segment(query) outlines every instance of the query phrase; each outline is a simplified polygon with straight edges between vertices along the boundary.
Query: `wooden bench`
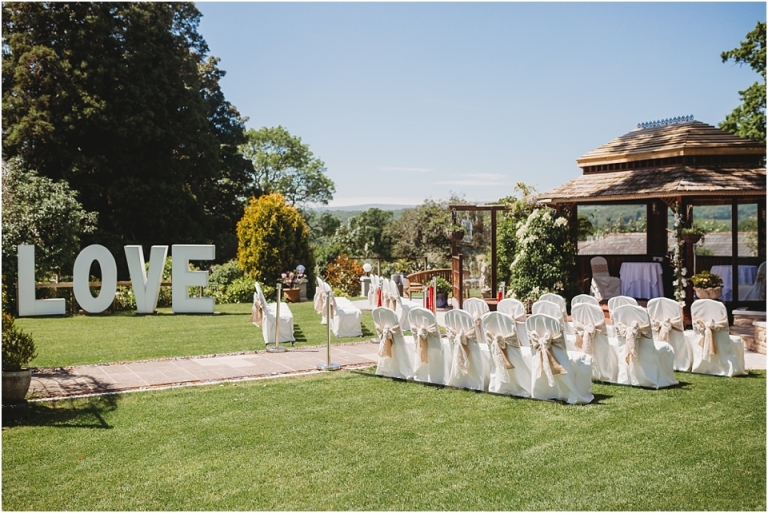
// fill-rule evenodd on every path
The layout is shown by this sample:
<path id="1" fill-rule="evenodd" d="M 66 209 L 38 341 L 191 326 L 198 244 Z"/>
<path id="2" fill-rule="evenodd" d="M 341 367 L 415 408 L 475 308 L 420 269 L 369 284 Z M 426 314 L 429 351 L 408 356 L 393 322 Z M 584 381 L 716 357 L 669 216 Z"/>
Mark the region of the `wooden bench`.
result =
<path id="1" fill-rule="evenodd" d="M 452 271 L 449 267 L 445 269 L 436 269 L 421 271 L 409 274 L 406 278 L 409 283 L 408 289 L 403 291 L 404 296 L 406 292 L 411 300 L 413 292 L 418 292 L 435 277 L 439 276 L 444 278 L 450 283 L 452 280 Z"/>

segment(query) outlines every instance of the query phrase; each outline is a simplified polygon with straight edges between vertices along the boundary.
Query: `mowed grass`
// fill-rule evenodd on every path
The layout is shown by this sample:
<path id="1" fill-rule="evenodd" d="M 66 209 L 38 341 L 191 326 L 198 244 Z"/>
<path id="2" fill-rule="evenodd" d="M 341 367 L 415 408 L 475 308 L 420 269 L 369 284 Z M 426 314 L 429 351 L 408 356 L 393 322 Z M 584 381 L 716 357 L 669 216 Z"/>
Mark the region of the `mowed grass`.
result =
<path id="1" fill-rule="evenodd" d="M 42 368 L 146 360 L 173 357 L 193 356 L 261 350 L 265 349 L 262 330 L 250 322 L 251 304 L 226 304 L 216 306 L 217 315 L 174 315 L 170 309 L 159 309 L 159 314 L 146 316 L 125 312 L 107 315 L 39 318 L 22 318 L 17 320 L 18 326 L 31 334 L 36 344 L 38 356 L 29 365 Z M 294 316 L 296 346 L 317 345 L 326 343 L 326 326 L 320 324 L 322 318 L 314 311 L 312 301 L 289 305 Z M 332 336 L 332 343 L 368 340 L 377 336 L 370 311 L 363 312 L 362 323 L 363 337 L 336 339 Z"/>
<path id="2" fill-rule="evenodd" d="M 155 391 L 51 403 L 31 403 L 32 414 L 24 424 L 3 429 L 2 506 L 4 510 L 757 510 L 766 510 L 766 372 L 752 372 L 749 377 L 732 379 L 677 373 L 681 387 L 656 391 L 594 383 L 595 404 L 572 406 L 400 382 L 342 371 L 326 374 Z"/>

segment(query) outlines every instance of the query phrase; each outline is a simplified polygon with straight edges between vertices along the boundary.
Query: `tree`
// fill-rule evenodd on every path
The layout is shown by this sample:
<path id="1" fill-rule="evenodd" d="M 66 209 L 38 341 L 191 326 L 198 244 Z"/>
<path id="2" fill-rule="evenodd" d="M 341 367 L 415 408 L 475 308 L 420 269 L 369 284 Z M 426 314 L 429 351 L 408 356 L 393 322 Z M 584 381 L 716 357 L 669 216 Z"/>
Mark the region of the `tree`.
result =
<path id="1" fill-rule="evenodd" d="M 736 108 L 718 125 L 721 129 L 762 143 L 766 143 L 766 119 L 765 115 L 766 105 L 766 22 L 758 22 L 755 28 L 746 35 L 746 41 L 742 41 L 740 47 L 720 53 L 723 63 L 732 60 L 741 65 L 745 63 L 762 76 L 763 83 L 756 82 L 745 90 L 738 92 L 743 103 Z"/>
<path id="2" fill-rule="evenodd" d="M 292 205 L 302 208 L 311 203 L 327 204 L 333 197 L 335 186 L 332 180 L 325 175 L 325 164 L 313 155 L 308 145 L 302 143 L 300 138 L 292 135 L 281 126 L 270 128 L 264 127 L 258 130 L 250 129 L 245 132 L 247 142 L 239 147 L 243 155 L 251 161 L 253 170 L 250 175 L 250 190 L 253 194 L 278 192 Z"/>
<path id="3" fill-rule="evenodd" d="M 55 181 L 39 176 L 34 171 L 24 172 L 19 161 L 15 159 L 3 164 L 2 173 L 2 248 L 3 282 L 6 286 L 15 287 L 18 275 L 17 246 L 21 244 L 31 244 L 35 246 L 36 266 L 42 271 L 37 275 L 70 275 L 77 255 L 81 249 L 81 238 L 94 231 L 97 219 L 96 213 L 86 211 L 78 200 L 77 195 L 64 181 Z M 15 294 L 11 294 L 8 300 L 15 301 Z"/>
<path id="4" fill-rule="evenodd" d="M 391 225 L 390 232 L 395 236 L 394 253 L 399 257 L 409 259 L 427 258 L 438 265 L 447 265 L 450 261 L 451 256 L 450 252 L 451 246 L 450 240 L 446 234 L 446 230 L 451 224 L 451 216 L 448 205 L 452 200 L 438 200 L 426 199 L 423 204 L 412 209 L 405 210 L 400 218 Z"/>
<path id="5" fill-rule="evenodd" d="M 498 215 L 497 224 L 497 280 L 509 284 L 511 277 L 511 267 L 517 248 L 518 240 L 516 234 L 519 223 L 528 218 L 535 208 L 536 202 L 536 189 L 520 181 L 514 189 L 518 195 L 505 197 L 499 200 L 498 203 L 507 205 L 509 208 Z"/>
<path id="6" fill-rule="evenodd" d="M 234 255 L 234 227 L 242 212 L 249 163 L 237 154 L 237 146 L 244 141 L 244 122 L 235 108 L 224 99 L 218 83 L 223 74 L 214 58 L 205 59 L 209 48 L 197 30 L 200 14 L 192 3 L 45 3 L 9 2 L 2 5 L 3 50 L 2 85 L 3 157 L 21 156 L 26 170 L 34 169 L 53 180 L 66 180 L 78 194 L 86 210 L 99 212 L 98 230 L 85 241 L 104 244 L 117 254 L 123 244 L 153 244 L 219 242 L 228 233 L 231 250 L 216 251 L 221 260 Z"/>
<path id="7" fill-rule="evenodd" d="M 385 211 L 374 207 L 354 217 L 350 218 L 348 227 L 340 227 L 337 231 L 337 240 L 345 245 L 349 253 L 356 257 L 377 258 L 388 260 L 392 257 L 393 238 L 388 228 L 392 223 L 394 215 L 391 211 Z"/>
<path id="8" fill-rule="evenodd" d="M 308 292 L 312 288 L 314 269 L 314 259 L 310 246 L 310 230 L 300 213 L 295 207 L 287 204 L 285 199 L 278 192 L 251 199 L 237 227 L 238 243 L 238 262 L 249 277 L 263 283 L 273 285 L 283 273 L 295 269 L 299 265 L 304 265 L 307 271 L 309 283 Z"/>

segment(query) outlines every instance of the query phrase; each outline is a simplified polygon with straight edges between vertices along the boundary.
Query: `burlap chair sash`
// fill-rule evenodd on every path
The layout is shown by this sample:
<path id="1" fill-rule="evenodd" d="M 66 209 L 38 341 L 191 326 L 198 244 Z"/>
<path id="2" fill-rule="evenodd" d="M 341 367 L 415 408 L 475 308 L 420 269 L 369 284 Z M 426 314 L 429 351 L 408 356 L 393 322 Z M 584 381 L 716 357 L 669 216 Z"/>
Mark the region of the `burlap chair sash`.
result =
<path id="1" fill-rule="evenodd" d="M 380 338 L 378 356 L 382 358 L 392 358 L 392 347 L 394 343 L 395 336 L 403 335 L 399 324 L 395 324 L 391 326 L 382 326 L 379 324 L 375 324 L 375 326 Z"/>
<path id="2" fill-rule="evenodd" d="M 641 325 L 638 321 L 632 321 L 629 326 L 617 322 L 613 325 L 618 335 L 626 339 L 627 351 L 626 362 L 629 363 L 631 359 L 638 359 L 637 348 L 637 340 L 642 337 L 652 338 L 651 328 L 650 324 L 645 324 Z"/>
<path id="3" fill-rule="evenodd" d="M 323 293 L 320 299 L 320 312 L 324 314 L 326 311 L 326 309 L 329 301 L 331 305 L 329 319 L 330 320 L 334 318 L 336 305 L 335 303 L 335 299 L 332 295 L 328 300 L 325 293 Z"/>
<path id="4" fill-rule="evenodd" d="M 567 374 L 567 372 L 556 358 L 552 350 L 555 347 L 565 350 L 565 340 L 562 332 L 557 332 L 553 334 L 547 331 L 540 335 L 537 331 L 529 331 L 528 335 L 531 348 L 539 352 L 539 365 L 536 371 L 536 378 L 539 378 L 543 369 L 546 375 L 549 386 L 554 386 L 554 375 Z"/>
<path id="5" fill-rule="evenodd" d="M 717 346 L 714 339 L 714 333 L 717 331 L 725 331 L 729 330 L 729 326 L 727 317 L 717 321 L 713 319 L 706 320 L 694 317 L 692 321 L 694 332 L 699 335 L 698 343 L 703 349 L 703 360 L 709 361 L 711 355 L 717 354 Z"/>
<path id="6" fill-rule="evenodd" d="M 576 347 L 580 349 L 587 354 L 594 355 L 594 338 L 597 333 L 606 334 L 606 328 L 605 321 L 598 322 L 597 324 L 590 322 L 583 324 L 575 320 L 573 322 L 574 329 L 576 333 Z"/>
<path id="7" fill-rule="evenodd" d="M 439 329 L 435 323 L 428 326 L 419 326 L 414 331 L 412 325 L 412 333 L 414 333 L 416 342 L 416 351 L 420 357 L 422 365 L 428 363 L 428 339 L 429 335 L 435 335 L 440 336 Z"/>
<path id="8" fill-rule="evenodd" d="M 261 327 L 263 320 L 264 311 L 265 306 L 261 302 L 258 292 L 254 292 L 254 298 L 252 308 L 252 314 L 249 322 L 255 323 L 257 326 Z"/>
<path id="9" fill-rule="evenodd" d="M 447 332 L 449 340 L 451 340 L 455 347 L 455 355 L 452 363 L 451 374 L 457 377 L 468 374 L 469 362 L 469 356 L 467 350 L 469 341 L 476 341 L 476 337 L 474 329 L 467 331 L 461 329 L 457 330 L 448 327 Z"/>
<path id="10" fill-rule="evenodd" d="M 680 316 L 672 318 L 666 317 L 662 320 L 651 318 L 651 326 L 656 340 L 665 342 L 669 342 L 669 335 L 672 330 L 684 332 L 683 318 Z"/>
<path id="11" fill-rule="evenodd" d="M 507 346 L 516 347 L 521 347 L 519 340 L 515 331 L 505 335 L 486 331 L 486 338 L 490 346 L 491 354 L 497 369 L 503 369 L 510 370 L 514 368 L 513 364 L 509 361 L 505 350 Z M 501 381 L 506 383 L 511 381 L 507 372 L 503 372 L 500 376 Z"/>

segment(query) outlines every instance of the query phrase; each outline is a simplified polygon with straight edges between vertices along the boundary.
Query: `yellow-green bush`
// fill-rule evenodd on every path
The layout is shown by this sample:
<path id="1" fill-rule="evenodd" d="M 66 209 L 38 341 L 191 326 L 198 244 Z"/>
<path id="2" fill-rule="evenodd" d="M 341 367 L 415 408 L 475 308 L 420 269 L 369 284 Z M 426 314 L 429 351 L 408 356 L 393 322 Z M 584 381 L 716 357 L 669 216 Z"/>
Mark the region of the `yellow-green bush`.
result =
<path id="1" fill-rule="evenodd" d="M 283 196 L 278 193 L 274 193 L 251 200 L 237 226 L 238 244 L 238 260 L 247 276 L 265 284 L 274 285 L 283 272 L 293 270 L 299 265 L 304 265 L 309 274 L 314 268 L 314 259 L 310 246 L 310 229 L 296 208 L 287 204 Z M 308 275 L 309 286 L 314 278 Z"/>

